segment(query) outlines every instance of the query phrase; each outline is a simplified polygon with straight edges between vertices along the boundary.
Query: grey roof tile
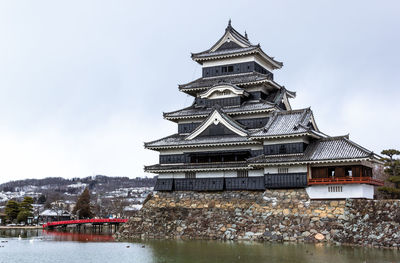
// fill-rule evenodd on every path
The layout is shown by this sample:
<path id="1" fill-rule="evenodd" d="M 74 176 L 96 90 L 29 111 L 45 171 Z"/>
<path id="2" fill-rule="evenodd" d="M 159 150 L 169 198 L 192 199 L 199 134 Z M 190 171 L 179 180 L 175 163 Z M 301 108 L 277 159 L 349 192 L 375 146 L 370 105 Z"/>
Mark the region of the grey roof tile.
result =
<path id="1" fill-rule="evenodd" d="M 258 49 L 260 47 L 256 46 L 250 46 L 248 47 L 238 48 L 230 49 L 216 50 L 215 52 L 205 51 L 198 53 L 193 53 L 192 56 L 194 58 L 202 58 L 211 57 L 215 56 L 228 55 L 246 52 L 254 51 Z"/>
<path id="2" fill-rule="evenodd" d="M 367 158 L 372 156 L 374 153 L 358 145 L 350 140 L 345 136 L 338 137 L 331 137 L 319 139 L 313 142 L 308 146 L 303 154 L 279 156 L 274 155 L 274 156 L 263 155 L 253 158 L 249 159 L 249 162 L 258 163 L 270 163 L 293 162 L 321 161 L 328 160 L 354 159 Z"/>
<path id="3" fill-rule="evenodd" d="M 264 137 L 280 135 L 286 135 L 302 133 L 310 131 L 308 125 L 311 120 L 312 116 L 312 111 L 308 108 L 306 109 L 287 111 L 276 111 L 264 128 L 257 131 L 251 134 L 251 137 Z"/>
<path id="4" fill-rule="evenodd" d="M 179 89 L 183 91 L 190 89 L 195 89 L 204 90 L 215 85 L 219 84 L 230 83 L 228 84 L 238 85 L 250 83 L 254 82 L 271 80 L 270 75 L 267 75 L 256 72 L 252 72 L 248 73 L 240 74 L 235 74 L 222 76 L 207 78 L 200 78 L 186 84 L 179 85 Z"/>
<path id="5" fill-rule="evenodd" d="M 272 110 L 276 108 L 275 104 L 267 102 L 247 102 L 239 106 L 225 107 L 221 110 L 228 115 L 232 114 L 236 114 L 250 112 L 255 111 Z M 164 117 L 168 119 L 188 117 L 205 116 L 209 114 L 213 111 L 213 108 L 208 108 L 191 106 L 186 108 L 176 111 L 164 113 Z"/>
<path id="6" fill-rule="evenodd" d="M 212 136 L 199 136 L 191 140 L 186 140 L 187 135 L 176 134 L 151 142 L 145 143 L 145 148 L 156 148 L 161 147 L 188 146 L 193 145 L 222 144 L 252 142 L 248 137 L 244 137 L 237 135 Z"/>

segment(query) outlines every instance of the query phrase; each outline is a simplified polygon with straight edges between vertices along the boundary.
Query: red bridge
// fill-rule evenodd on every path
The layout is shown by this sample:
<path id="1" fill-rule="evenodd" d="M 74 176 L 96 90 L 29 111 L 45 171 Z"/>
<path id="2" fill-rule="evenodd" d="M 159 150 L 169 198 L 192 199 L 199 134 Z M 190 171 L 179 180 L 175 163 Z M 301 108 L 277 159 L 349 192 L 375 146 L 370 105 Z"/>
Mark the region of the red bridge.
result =
<path id="1" fill-rule="evenodd" d="M 87 224 L 98 225 L 108 224 L 115 225 L 123 223 L 127 223 L 128 219 L 82 219 L 80 220 L 75 220 L 59 221 L 49 222 L 45 224 L 43 224 L 43 228 L 51 228 L 60 226 L 77 225 Z"/>

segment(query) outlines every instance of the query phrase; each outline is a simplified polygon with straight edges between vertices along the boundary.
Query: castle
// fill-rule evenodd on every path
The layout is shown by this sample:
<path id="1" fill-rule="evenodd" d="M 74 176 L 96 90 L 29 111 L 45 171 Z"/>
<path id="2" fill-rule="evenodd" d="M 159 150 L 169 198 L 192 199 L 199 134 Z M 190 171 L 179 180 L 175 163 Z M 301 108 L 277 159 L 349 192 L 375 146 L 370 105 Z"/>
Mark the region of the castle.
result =
<path id="1" fill-rule="evenodd" d="M 195 98 L 190 107 L 163 114 L 165 119 L 177 123 L 178 127 L 177 133 L 155 141 L 145 143 L 145 148 L 160 152 L 158 164 L 146 166 L 144 171 L 159 174 L 154 191 L 205 191 L 250 190 L 305 188 L 311 199 L 374 198 L 374 189 L 383 183 L 374 177 L 374 168 L 381 165 L 380 157 L 363 147 L 350 140 L 348 136 L 331 137 L 320 131 L 310 108 L 300 109 L 292 109 L 290 102 L 297 94 L 274 81 L 274 70 L 282 68 L 283 64 L 265 53 L 259 44 L 254 46 L 249 40 L 247 34 L 243 35 L 234 29 L 230 21 L 222 37 L 209 50 L 192 54 L 192 59 L 202 66 L 202 77 L 186 84 L 179 85 L 179 90 Z"/>

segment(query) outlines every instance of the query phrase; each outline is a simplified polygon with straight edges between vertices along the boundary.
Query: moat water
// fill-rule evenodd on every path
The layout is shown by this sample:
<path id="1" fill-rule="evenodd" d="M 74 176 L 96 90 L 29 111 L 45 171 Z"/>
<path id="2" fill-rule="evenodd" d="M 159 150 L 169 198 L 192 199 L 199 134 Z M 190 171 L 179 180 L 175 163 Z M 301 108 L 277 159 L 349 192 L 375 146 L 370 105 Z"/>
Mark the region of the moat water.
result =
<path id="1" fill-rule="evenodd" d="M 257 262 L 279 263 L 286 262 L 301 263 L 305 262 L 346 263 L 364 262 L 368 263 L 377 262 L 400 262 L 400 252 L 396 250 L 327 245 L 299 244 L 279 244 L 248 242 L 187 241 L 171 241 L 127 242 L 115 242 L 110 234 L 50 232 L 39 230 L 0 230 L 0 263 L 26 263 L 36 262 L 40 263 L 107 262 L 136 262 L 140 263 L 177 262 L 205 263 L 214 262 L 222 263 L 229 262 L 244 262 L 248 263 Z"/>

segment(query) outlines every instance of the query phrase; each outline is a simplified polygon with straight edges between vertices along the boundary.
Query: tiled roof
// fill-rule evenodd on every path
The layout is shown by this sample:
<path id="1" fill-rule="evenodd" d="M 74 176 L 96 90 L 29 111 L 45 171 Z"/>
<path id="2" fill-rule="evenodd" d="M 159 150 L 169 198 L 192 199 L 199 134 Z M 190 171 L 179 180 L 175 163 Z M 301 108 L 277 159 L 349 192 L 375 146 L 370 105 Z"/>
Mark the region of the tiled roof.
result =
<path id="1" fill-rule="evenodd" d="M 248 137 L 244 137 L 237 135 L 210 136 L 199 136 L 191 140 L 186 140 L 187 135 L 176 134 L 151 142 L 145 143 L 145 148 L 168 148 L 185 147 L 189 147 L 193 146 L 195 147 L 213 145 L 227 145 L 234 144 L 251 143 L 253 144 L 258 142 L 251 141 Z"/>
<path id="2" fill-rule="evenodd" d="M 304 133 L 310 131 L 308 125 L 313 119 L 312 111 L 308 108 L 306 109 L 287 111 L 276 111 L 264 128 L 251 134 L 251 137 L 265 137 L 281 135 L 287 135 Z"/>
<path id="3" fill-rule="evenodd" d="M 306 162 L 313 161 L 336 160 L 361 159 L 371 157 L 374 153 L 366 149 L 349 140 L 347 136 L 342 136 L 338 137 L 331 137 L 319 139 L 311 143 L 308 146 L 303 154 L 290 155 L 282 156 L 272 156 L 264 155 L 257 157 L 249 159 L 250 162 L 257 163 L 270 163 L 293 162 Z"/>
<path id="4" fill-rule="evenodd" d="M 183 91 L 189 90 L 196 89 L 200 91 L 204 90 L 215 85 L 227 83 L 237 85 L 242 85 L 262 81 L 272 81 L 270 75 L 263 74 L 256 72 L 252 72 L 248 73 L 240 74 L 235 74 L 222 76 L 207 78 L 200 78 L 191 82 L 184 84 L 179 85 L 179 89 Z M 279 86 L 276 82 L 275 84 Z"/>
<path id="5" fill-rule="evenodd" d="M 213 112 L 209 114 L 209 116 L 204 120 L 192 131 L 190 135 L 188 135 L 187 139 L 189 138 L 198 132 L 202 129 L 205 129 L 210 126 L 209 122 L 208 124 L 206 123 L 210 121 L 210 118 L 214 118 L 212 117 L 218 118 L 218 115 L 234 129 L 235 129 L 239 132 L 241 132 L 247 136 L 249 133 L 243 126 L 227 115 L 221 110 L 219 106 L 215 106 L 217 107 L 213 107 Z"/>
<path id="6" fill-rule="evenodd" d="M 276 105 L 272 103 L 266 102 L 250 102 L 250 101 L 238 106 L 229 107 L 225 107 L 221 110 L 228 115 L 243 114 L 247 112 L 251 112 L 256 111 L 256 112 L 265 111 L 276 110 Z M 191 106 L 186 108 L 176 111 L 164 113 L 164 118 L 169 119 L 181 118 L 196 117 L 205 117 L 213 111 L 213 108 L 207 108 Z"/>
<path id="7" fill-rule="evenodd" d="M 257 53 L 267 61 L 275 68 L 280 68 L 284 65 L 282 63 L 269 56 L 263 52 L 259 44 L 258 45 L 254 45 L 250 43 L 247 37 L 242 35 L 233 28 L 229 22 L 227 27 L 223 36 L 209 49 L 205 51 L 197 53 L 192 53 L 192 59 L 200 63 L 205 60 L 218 58 L 238 56 L 242 55 L 246 55 L 250 53 Z M 233 45 L 229 45 L 229 40 L 223 39 L 230 34 L 234 39 L 240 43 L 240 45 L 237 43 Z"/>
<path id="8" fill-rule="evenodd" d="M 255 51 L 260 47 L 256 46 L 252 46 L 254 45 L 247 47 L 236 48 L 232 49 L 216 50 L 215 52 L 205 51 L 197 53 L 193 53 L 192 56 L 192 58 L 206 58 L 215 56 L 228 55 L 232 55 L 240 53 Z"/>

